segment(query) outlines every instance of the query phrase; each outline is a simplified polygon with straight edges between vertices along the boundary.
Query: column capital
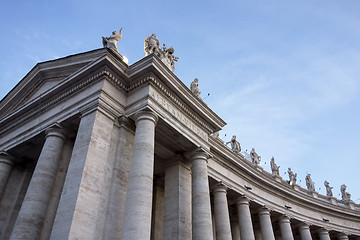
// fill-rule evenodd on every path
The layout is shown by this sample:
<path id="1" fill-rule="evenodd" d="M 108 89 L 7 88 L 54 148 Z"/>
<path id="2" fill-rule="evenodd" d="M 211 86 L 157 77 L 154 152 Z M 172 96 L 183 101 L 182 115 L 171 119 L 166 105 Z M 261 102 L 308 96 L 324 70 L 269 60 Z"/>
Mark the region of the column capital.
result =
<path id="1" fill-rule="evenodd" d="M 211 159 L 212 155 L 202 148 L 198 147 L 200 148 L 197 148 L 192 151 L 186 153 L 185 156 L 191 160 L 191 161 L 196 160 L 205 160 L 207 162 L 210 157 Z"/>
<path id="2" fill-rule="evenodd" d="M 279 219 L 279 223 L 290 223 L 290 217 L 284 214 L 285 215 L 280 216 Z"/>
<path id="3" fill-rule="evenodd" d="M 153 122 L 156 125 L 158 121 L 158 115 L 152 111 L 143 110 L 138 112 L 136 112 L 134 118 L 135 116 L 135 124 L 137 125 L 138 122 L 142 120 L 149 120 Z"/>
<path id="4" fill-rule="evenodd" d="M 219 192 L 222 192 L 226 194 L 227 194 L 228 187 L 224 184 L 224 183 L 220 182 L 216 184 L 212 187 L 212 191 L 214 195 L 215 193 Z"/>
<path id="5" fill-rule="evenodd" d="M 237 198 L 236 204 L 239 205 L 249 205 L 250 199 L 244 195 L 240 196 Z"/>
<path id="6" fill-rule="evenodd" d="M 309 228 L 311 224 L 307 222 L 301 222 L 295 225 L 295 227 L 297 227 L 299 229 L 309 229 Z"/>
<path id="7" fill-rule="evenodd" d="M 9 164 L 11 166 L 15 165 L 14 164 L 14 162 L 15 158 L 10 154 L 6 151 L 0 151 L 0 163 Z"/>
<path id="8" fill-rule="evenodd" d="M 45 138 L 48 138 L 50 136 L 54 136 L 62 138 L 64 141 L 69 134 L 59 123 L 55 123 L 45 130 Z"/>
<path id="9" fill-rule="evenodd" d="M 348 234 L 342 232 L 338 234 L 337 235 L 338 239 L 341 240 L 348 240 L 349 238 L 348 239 Z"/>
<path id="10" fill-rule="evenodd" d="M 323 227 L 319 229 L 318 228 L 317 233 L 320 235 L 329 235 L 329 229 Z"/>
<path id="11" fill-rule="evenodd" d="M 265 206 L 263 206 L 259 209 L 258 210 L 258 214 L 261 215 L 270 215 L 270 209 L 264 205 Z"/>

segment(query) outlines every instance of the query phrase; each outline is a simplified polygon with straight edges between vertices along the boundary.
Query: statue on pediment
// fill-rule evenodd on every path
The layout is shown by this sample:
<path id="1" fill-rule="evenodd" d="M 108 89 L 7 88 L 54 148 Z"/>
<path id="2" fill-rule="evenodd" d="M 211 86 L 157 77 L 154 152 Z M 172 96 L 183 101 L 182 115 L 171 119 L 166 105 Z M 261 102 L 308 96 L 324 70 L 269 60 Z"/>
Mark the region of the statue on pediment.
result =
<path id="1" fill-rule="evenodd" d="M 310 191 L 314 192 L 315 190 L 314 182 L 313 182 L 311 178 L 311 174 L 307 174 L 305 178 L 306 182 L 307 189 Z"/>
<path id="2" fill-rule="evenodd" d="M 236 139 L 236 135 L 233 135 L 232 139 L 230 140 L 232 141 L 227 142 L 226 145 L 230 143 L 231 144 L 231 148 L 233 152 L 238 153 L 242 152 L 241 151 L 241 147 L 240 144 Z"/>
<path id="3" fill-rule="evenodd" d="M 347 192 L 346 191 L 347 186 L 344 184 L 342 184 L 340 190 L 341 190 L 342 198 L 343 201 L 350 201 L 351 199 L 351 194 Z"/>
<path id="4" fill-rule="evenodd" d="M 250 156 L 253 164 L 257 166 L 259 164 L 260 164 L 261 159 L 261 155 L 260 157 L 256 152 L 254 148 L 253 147 L 250 153 Z"/>
<path id="5" fill-rule="evenodd" d="M 296 184 L 297 178 L 297 174 L 292 171 L 291 168 L 288 168 L 289 182 L 290 185 L 292 185 Z"/>
<path id="6" fill-rule="evenodd" d="M 274 157 L 272 157 L 270 163 L 271 168 L 273 176 L 274 175 L 278 175 L 279 177 L 279 170 L 280 166 L 277 166 L 277 165 L 274 160 Z"/>
<path id="7" fill-rule="evenodd" d="M 121 40 L 122 36 L 122 29 L 124 28 L 121 28 L 119 32 L 119 34 L 115 31 L 113 31 L 111 36 L 107 37 L 102 37 L 102 41 L 104 48 L 110 48 L 115 50 L 118 51 L 117 45 L 119 40 Z"/>
<path id="8" fill-rule="evenodd" d="M 324 184 L 326 188 L 326 196 L 331 197 L 333 197 L 332 188 L 334 188 L 329 186 L 329 182 L 325 180 L 324 183 Z"/>
<path id="9" fill-rule="evenodd" d="M 154 33 L 149 36 L 145 38 L 144 45 L 144 49 L 146 56 L 147 56 L 153 53 L 158 57 L 159 57 L 162 62 L 173 72 L 174 72 L 175 68 L 175 61 L 178 61 L 179 59 L 178 57 L 173 55 L 175 51 L 173 47 L 167 48 L 165 44 L 163 44 L 163 49 L 160 48 L 160 43 L 158 39 L 156 37 L 156 33 L 155 35 Z"/>
<path id="10" fill-rule="evenodd" d="M 160 47 L 160 43 L 158 39 L 156 37 L 156 33 L 155 35 L 154 33 L 149 36 L 145 38 L 144 45 L 144 50 L 146 54 L 146 56 L 151 54 L 152 53 L 153 53 L 159 57 L 160 57 L 161 51 Z"/>
<path id="11" fill-rule="evenodd" d="M 198 78 L 195 78 L 191 84 L 190 87 L 191 92 L 195 94 L 195 96 L 199 97 L 200 99 L 200 93 L 201 93 L 198 87 Z"/>

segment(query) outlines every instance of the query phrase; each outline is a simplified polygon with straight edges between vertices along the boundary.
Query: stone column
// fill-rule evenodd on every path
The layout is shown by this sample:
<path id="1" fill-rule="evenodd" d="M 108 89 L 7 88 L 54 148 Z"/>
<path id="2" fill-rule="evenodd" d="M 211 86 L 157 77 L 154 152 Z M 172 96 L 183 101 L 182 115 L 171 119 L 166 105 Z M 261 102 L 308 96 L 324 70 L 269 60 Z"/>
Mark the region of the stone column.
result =
<path id="1" fill-rule="evenodd" d="M 307 223 L 300 223 L 299 227 L 299 231 L 301 239 L 302 240 L 312 240 L 312 238 L 309 226 Z"/>
<path id="2" fill-rule="evenodd" d="M 231 221 L 231 225 L 232 239 L 235 240 L 240 240 L 240 229 L 238 220 L 233 220 Z"/>
<path id="3" fill-rule="evenodd" d="M 191 176 L 190 167 L 183 156 L 179 155 L 169 160 L 170 164 L 166 167 L 165 172 L 164 215 L 164 231 L 163 240 L 170 240 L 191 239 L 192 234 L 191 227 L 192 229 L 191 218 Z"/>
<path id="4" fill-rule="evenodd" d="M 255 240 L 254 232 L 252 223 L 250 210 L 249 205 L 249 199 L 244 196 L 238 198 L 237 204 L 238 216 L 239 220 L 240 230 L 241 240 Z"/>
<path id="5" fill-rule="evenodd" d="M 220 183 L 215 186 L 213 190 L 214 202 L 215 227 L 216 229 L 216 239 L 219 240 L 232 240 L 231 231 L 230 219 L 229 215 L 228 204 L 226 193 L 227 195 L 227 187 Z"/>
<path id="6" fill-rule="evenodd" d="M 318 232 L 320 240 L 331 240 L 329 234 L 328 230 L 323 228 L 321 228 Z"/>
<path id="7" fill-rule="evenodd" d="M 338 240 L 348 240 L 349 238 L 347 237 L 349 236 L 343 233 L 339 233 L 338 236 Z"/>
<path id="8" fill-rule="evenodd" d="M 152 196 L 153 190 L 154 151 L 155 141 L 155 128 L 158 118 L 155 113 L 148 111 L 141 111 L 136 116 L 136 128 L 134 141 L 133 152 L 129 176 L 126 199 L 122 233 L 122 240 L 127 240 L 150 239 L 151 229 Z"/>
<path id="9" fill-rule="evenodd" d="M 13 165 L 13 160 L 10 155 L 6 152 L 5 151 L 1 151 L 0 154 L 0 201 L 2 197 L 6 188 L 7 183 L 9 178 L 14 164 Z"/>
<path id="10" fill-rule="evenodd" d="M 201 149 L 198 149 L 191 154 L 192 164 L 192 240 L 208 240 L 213 239 L 212 221 L 210 199 L 209 186 L 208 179 L 207 162 L 208 154 Z"/>
<path id="11" fill-rule="evenodd" d="M 290 223 L 290 218 L 284 215 L 279 220 L 279 222 L 281 234 L 282 239 L 290 240 L 294 240 L 293 235 Z"/>
<path id="12" fill-rule="evenodd" d="M 264 207 L 263 207 L 259 210 L 258 214 L 259 214 L 260 227 L 263 238 L 263 239 L 270 240 L 275 240 L 272 224 L 270 216 L 270 212 L 268 208 Z"/>
<path id="13" fill-rule="evenodd" d="M 18 216 L 10 239 L 18 240 L 23 239 L 39 239 L 44 221 L 46 216 L 48 206 L 51 196 L 53 185 L 62 153 L 65 137 L 65 133 L 59 125 L 56 125 L 46 130 L 46 139 L 34 171 Z"/>

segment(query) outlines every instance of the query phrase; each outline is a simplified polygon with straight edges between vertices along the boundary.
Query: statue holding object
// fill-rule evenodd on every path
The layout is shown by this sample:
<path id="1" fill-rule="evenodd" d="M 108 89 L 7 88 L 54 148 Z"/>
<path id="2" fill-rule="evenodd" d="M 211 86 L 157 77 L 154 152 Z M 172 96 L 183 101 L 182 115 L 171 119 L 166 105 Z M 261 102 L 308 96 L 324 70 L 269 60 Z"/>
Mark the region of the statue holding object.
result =
<path id="1" fill-rule="evenodd" d="M 297 174 L 292 171 L 291 168 L 288 168 L 289 180 L 289 184 L 291 185 L 295 185 L 297 180 Z"/>
<path id="2" fill-rule="evenodd" d="M 253 164 L 257 166 L 259 164 L 260 164 L 261 159 L 261 155 L 260 157 L 256 152 L 254 148 L 253 147 L 250 153 L 250 156 Z"/>
<path id="3" fill-rule="evenodd" d="M 314 192 L 315 190 L 314 182 L 313 182 L 311 178 L 311 174 L 307 174 L 305 178 L 306 182 L 307 189 L 310 191 Z"/>
<path id="4" fill-rule="evenodd" d="M 124 28 L 121 28 L 118 35 L 116 31 L 113 31 L 111 36 L 107 37 L 102 37 L 102 42 L 104 47 L 106 48 L 110 48 L 116 50 L 118 53 L 118 50 L 117 45 L 119 40 L 121 40 L 122 36 L 122 29 Z"/>
<path id="5" fill-rule="evenodd" d="M 274 160 L 274 157 L 272 157 L 270 163 L 271 168 L 273 176 L 274 175 L 278 175 L 279 177 L 279 170 L 280 166 L 277 166 L 277 165 Z"/>
<path id="6" fill-rule="evenodd" d="M 195 95 L 196 96 L 200 98 L 200 95 L 201 93 L 198 87 L 198 78 L 195 78 L 191 84 L 190 87 L 190 89 Z"/>
<path id="7" fill-rule="evenodd" d="M 332 188 L 334 188 L 329 186 L 329 182 L 325 180 L 324 183 L 324 184 L 326 188 L 326 196 L 331 197 L 333 197 Z"/>
<path id="8" fill-rule="evenodd" d="M 342 184 L 340 190 L 341 190 L 342 198 L 343 201 L 350 201 L 351 199 L 351 194 L 347 192 L 346 191 L 347 186 L 344 184 Z"/>

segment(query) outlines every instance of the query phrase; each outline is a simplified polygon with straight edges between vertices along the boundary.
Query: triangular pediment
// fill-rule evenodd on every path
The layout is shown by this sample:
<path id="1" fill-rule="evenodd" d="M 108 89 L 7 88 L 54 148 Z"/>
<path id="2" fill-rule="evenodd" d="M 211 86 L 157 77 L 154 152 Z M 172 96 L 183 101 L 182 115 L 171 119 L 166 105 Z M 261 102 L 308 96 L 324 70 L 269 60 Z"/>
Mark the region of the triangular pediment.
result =
<path id="1" fill-rule="evenodd" d="M 104 49 L 99 49 L 85 53 L 66 57 L 50 61 L 39 63 L 3 98 L 0 103 L 0 118 L 31 102 L 50 91 L 74 74 L 78 72 L 83 68 L 87 66 L 103 55 L 104 55 Z"/>

